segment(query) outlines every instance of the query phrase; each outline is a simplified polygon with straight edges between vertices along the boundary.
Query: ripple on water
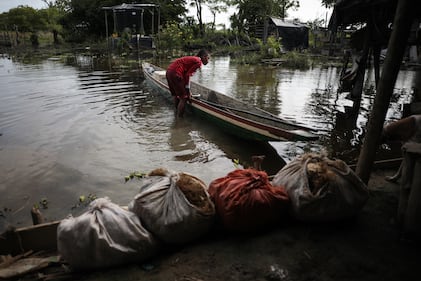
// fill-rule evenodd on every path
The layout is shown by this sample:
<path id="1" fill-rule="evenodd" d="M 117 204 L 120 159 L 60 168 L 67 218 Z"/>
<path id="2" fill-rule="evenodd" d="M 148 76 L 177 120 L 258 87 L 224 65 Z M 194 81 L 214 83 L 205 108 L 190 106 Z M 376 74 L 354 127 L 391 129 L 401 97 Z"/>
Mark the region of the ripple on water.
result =
<path id="1" fill-rule="evenodd" d="M 11 208 L 5 218 L 0 216 L 0 232 L 7 223 L 18 224 L 30 224 L 29 209 L 43 197 L 47 197 L 50 203 L 49 208 L 43 211 L 48 219 L 64 217 L 71 212 L 80 195 L 109 196 L 115 203 L 127 205 L 137 191 L 139 184 L 135 182 L 124 184 L 124 176 L 134 171 L 147 172 L 158 167 L 192 173 L 207 183 L 235 169 L 234 160 L 245 167 L 252 166 L 251 155 L 265 155 L 264 168 L 271 173 L 277 172 L 283 160 L 287 161 L 307 151 L 319 152 L 326 150 L 330 153 L 344 157 L 354 157 L 361 143 L 373 98 L 372 90 L 365 90 L 361 103 L 361 108 L 357 114 L 351 114 L 345 95 L 336 93 L 339 68 L 313 68 L 306 70 L 293 70 L 260 66 L 239 66 L 230 62 L 229 58 L 214 58 L 192 78 L 214 89 L 258 106 L 279 116 L 315 129 L 321 137 L 319 141 L 309 142 L 271 142 L 267 144 L 252 144 L 227 134 L 216 126 L 196 117 L 176 118 L 171 99 L 164 98 L 145 83 L 137 67 L 133 69 L 121 67 L 110 68 L 110 64 L 89 56 L 75 56 L 64 63 L 60 60 L 49 60 L 34 64 L 25 64 L 14 59 L 0 58 L 0 160 L 0 191 L 4 194 L 0 198 L 0 209 Z M 396 97 L 388 115 L 390 119 L 399 118 L 399 105 L 406 101 L 411 92 L 408 84 L 415 73 L 404 72 L 397 84 Z"/>

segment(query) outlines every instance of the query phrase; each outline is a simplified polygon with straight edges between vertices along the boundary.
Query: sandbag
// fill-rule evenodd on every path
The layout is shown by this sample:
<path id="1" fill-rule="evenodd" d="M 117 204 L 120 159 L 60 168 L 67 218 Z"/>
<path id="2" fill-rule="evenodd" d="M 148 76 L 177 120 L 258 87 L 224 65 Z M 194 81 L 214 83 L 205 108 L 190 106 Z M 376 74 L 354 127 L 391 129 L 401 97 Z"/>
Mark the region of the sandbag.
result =
<path id="1" fill-rule="evenodd" d="M 129 210 L 133 211 L 144 223 L 146 228 L 154 234 L 162 241 L 169 244 L 181 244 L 189 242 L 207 233 L 213 225 L 215 216 L 215 210 L 213 202 L 211 201 L 205 185 L 202 180 L 192 175 L 185 173 L 179 173 L 162 169 L 156 169 L 150 173 L 144 180 L 139 192 L 129 205 Z"/>
<path id="2" fill-rule="evenodd" d="M 226 229 L 231 231 L 248 232 L 260 230 L 271 226 L 280 222 L 280 220 L 287 212 L 289 201 L 287 193 L 282 186 L 274 188 L 268 178 L 267 172 L 251 169 L 240 169 L 230 172 L 224 177 L 216 179 L 209 184 L 209 193 L 215 204 L 216 211 Z"/>
<path id="3" fill-rule="evenodd" d="M 57 240 L 58 252 L 69 265 L 74 269 L 93 269 L 119 265 L 129 263 L 140 263 L 152 257 L 158 253 L 159 247 L 158 241 L 142 225 L 138 217 L 133 213 L 128 211 L 113 203 L 107 198 L 99 198 L 90 203 L 88 211 L 77 217 L 70 217 L 62 220 L 58 226 L 57 233 Z"/>
<path id="4" fill-rule="evenodd" d="M 291 208 L 292 214 L 296 219 L 315 222 L 332 221 L 352 217 L 359 213 L 366 202 L 369 195 L 367 186 L 361 180 L 350 168 L 346 163 L 341 160 L 332 160 L 322 155 L 314 154 L 309 153 L 299 156 L 286 165 L 277 173 L 272 181 L 272 185 L 281 185 L 285 187 L 291 201 Z"/>

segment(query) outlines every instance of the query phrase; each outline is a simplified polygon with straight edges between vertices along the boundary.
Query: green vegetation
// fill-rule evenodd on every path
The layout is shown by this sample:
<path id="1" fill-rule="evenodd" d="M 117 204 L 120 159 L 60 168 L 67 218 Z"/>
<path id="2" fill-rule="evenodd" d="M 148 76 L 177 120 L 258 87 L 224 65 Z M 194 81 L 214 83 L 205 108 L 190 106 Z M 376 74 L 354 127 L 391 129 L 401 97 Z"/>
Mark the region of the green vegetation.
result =
<path id="1" fill-rule="evenodd" d="M 280 61 L 284 66 L 303 68 L 309 67 L 314 61 L 307 53 L 295 52 L 284 52 L 281 38 L 270 36 L 263 42 L 257 34 L 257 27 L 265 24 L 269 15 L 282 18 L 286 16 L 288 10 L 299 8 L 299 0 L 178 0 L 172 1 L 150 0 L 146 3 L 159 4 L 160 23 L 159 28 L 155 27 L 149 12 L 145 12 L 145 33 L 151 36 L 155 45 L 154 56 L 164 58 L 192 54 L 202 47 L 209 50 L 215 55 L 229 55 L 236 63 L 251 64 L 260 63 L 267 60 Z M 133 45 L 133 35 L 129 27 L 121 31 L 105 33 L 106 17 L 108 21 L 108 26 L 112 26 L 114 21 L 112 12 L 105 13 L 101 8 L 118 5 L 128 1 L 116 0 L 43 0 L 47 7 L 43 9 L 37 10 L 27 6 L 19 6 L 4 13 L 0 14 L 0 47 L 13 47 L 13 51 L 20 50 L 33 54 L 35 52 L 45 52 L 45 48 L 62 53 L 69 49 L 76 49 L 83 50 L 89 46 L 89 51 L 106 52 L 111 44 L 115 53 L 124 56 L 138 50 Z M 226 11 L 228 7 L 237 6 L 238 12 L 231 16 L 231 29 L 216 29 L 215 20 L 219 12 Z M 310 28 L 310 48 L 317 48 L 316 43 L 321 42 L 311 33 L 325 22 L 321 20 L 308 24 Z M 214 21 L 209 24 L 202 23 L 202 9 L 205 5 L 210 8 L 214 17 Z M 195 7 L 197 11 L 196 17 L 186 17 L 187 5 Z M 331 5 L 333 1 L 320 1 L 325 6 Z"/>
<path id="2" fill-rule="evenodd" d="M 127 176 L 125 176 L 125 182 L 127 182 L 135 178 L 138 179 L 140 179 L 146 177 L 147 174 L 139 171 L 136 171 L 131 173 Z"/>
<path id="3" fill-rule="evenodd" d="M 71 208 L 71 210 L 77 209 L 79 208 L 83 208 L 87 207 L 90 203 L 96 199 L 97 199 L 97 195 L 89 193 L 86 197 L 85 195 L 80 195 L 78 199 L 78 202 L 74 204 Z"/>
<path id="4" fill-rule="evenodd" d="M 287 67 L 294 68 L 305 69 L 310 67 L 310 61 L 307 55 L 301 54 L 297 52 L 293 51 L 294 52 L 289 52 L 284 55 L 283 57 L 285 60 L 286 61 L 282 64 Z"/>

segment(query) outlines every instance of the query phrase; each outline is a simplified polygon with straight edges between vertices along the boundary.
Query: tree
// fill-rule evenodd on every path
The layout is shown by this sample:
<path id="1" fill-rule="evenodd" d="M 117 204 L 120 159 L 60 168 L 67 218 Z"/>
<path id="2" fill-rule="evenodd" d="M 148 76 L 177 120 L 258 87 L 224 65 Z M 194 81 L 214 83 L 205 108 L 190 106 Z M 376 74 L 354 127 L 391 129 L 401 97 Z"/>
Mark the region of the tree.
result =
<path id="1" fill-rule="evenodd" d="M 275 0 L 274 2 L 275 7 L 278 6 L 280 6 L 279 16 L 284 19 L 286 16 L 287 18 L 287 11 L 291 9 L 296 9 L 300 7 L 300 4 L 298 0 Z"/>
<path id="2" fill-rule="evenodd" d="M 13 30 L 16 34 L 14 39 L 17 45 L 21 44 L 20 43 L 20 32 L 34 32 L 38 30 L 43 30 L 45 25 L 43 19 L 38 16 L 37 10 L 31 7 L 27 6 L 19 6 L 16 8 L 11 8 L 8 13 L 3 13 L 2 20 L 4 22 L 4 26 L 6 30 Z M 32 42 L 36 42 L 38 40 L 33 40 L 37 35 L 32 33 L 31 40 Z"/>
<path id="3" fill-rule="evenodd" d="M 77 35 L 77 40 L 84 40 L 88 36 L 93 39 L 96 39 L 105 34 L 105 29 L 104 12 L 100 9 L 103 7 L 109 7 L 119 5 L 126 2 L 131 2 L 133 1 L 117 0 L 59 0 L 61 1 L 56 0 L 54 4 L 60 3 L 70 11 L 63 19 L 63 24 L 67 31 L 69 37 Z M 186 0 L 144 0 L 135 2 L 139 3 L 158 4 L 160 7 L 161 24 L 163 25 L 167 22 L 180 22 L 182 21 L 180 17 L 186 13 Z M 152 24 L 145 21 L 145 25 Z M 110 22 L 113 20 L 110 14 Z"/>
<path id="4" fill-rule="evenodd" d="M 7 24 L 9 29 L 18 30 L 22 32 L 32 32 L 36 30 L 40 30 L 44 28 L 44 23 L 42 19 L 38 16 L 37 12 L 34 8 L 27 6 L 19 6 L 16 8 L 11 8 L 7 14 Z"/>
<path id="5" fill-rule="evenodd" d="M 62 19 L 66 14 L 66 12 L 70 11 L 70 0 L 54 0 L 56 1 L 48 0 L 43 0 L 43 2 L 47 4 L 48 9 L 43 9 L 39 11 L 40 15 L 45 18 L 46 24 L 46 28 L 52 32 L 53 34 L 54 45 L 59 43 L 58 36 L 59 32 L 62 32 L 63 28 L 60 23 Z"/>
<path id="6" fill-rule="evenodd" d="M 202 36 L 205 32 L 205 30 L 202 15 L 202 10 L 204 5 L 208 7 L 213 16 L 213 20 L 212 25 L 213 29 L 215 26 L 215 21 L 217 13 L 226 12 L 229 6 L 237 5 L 231 0 L 192 0 L 188 3 L 190 7 L 194 7 L 196 10 L 196 16 L 198 21 L 200 33 Z"/>
<path id="7" fill-rule="evenodd" d="M 334 6 L 337 0 L 321 0 L 321 2 L 326 8 L 330 8 Z"/>
<path id="8" fill-rule="evenodd" d="M 206 5 L 210 8 L 209 9 L 213 16 L 212 28 L 214 29 L 215 28 L 215 24 L 216 18 L 217 13 L 227 12 L 227 8 L 228 8 L 226 4 L 223 0 L 208 0 Z"/>
<path id="9" fill-rule="evenodd" d="M 290 9 L 295 9 L 299 7 L 299 0 L 259 0 L 261 1 L 253 0 L 233 0 L 234 4 L 238 5 L 238 17 L 237 21 L 231 24 L 236 24 L 240 26 L 235 26 L 241 31 L 247 31 L 253 34 L 257 25 L 263 25 L 268 16 L 274 16 L 284 18 L 287 16 L 287 11 Z"/>
<path id="10" fill-rule="evenodd" d="M 196 14 L 198 21 L 199 25 L 199 29 L 200 35 L 203 35 L 205 31 L 204 32 L 204 27 L 202 17 L 202 6 L 206 0 L 193 0 L 195 1 L 191 1 L 189 5 L 196 8 Z"/>
<path id="11" fill-rule="evenodd" d="M 59 44 L 58 35 L 62 30 L 62 26 L 59 23 L 60 19 L 65 15 L 60 14 L 60 13 L 57 8 L 52 7 L 52 8 L 43 9 L 38 11 L 39 16 L 44 20 L 44 25 L 45 25 L 44 29 L 52 32 L 53 36 L 54 44 Z"/>
<path id="12" fill-rule="evenodd" d="M 71 0 L 41 0 L 45 3 L 46 3 L 48 8 L 55 8 L 59 10 L 61 12 L 66 12 L 70 11 L 71 7 Z"/>
<path id="13" fill-rule="evenodd" d="M 187 11 L 186 7 L 185 9 L 186 4 L 186 0 L 166 0 L 164 1 L 157 0 L 153 1 L 148 1 L 148 3 L 160 4 L 161 23 L 163 24 L 170 23 L 175 23 L 173 22 L 181 23 L 183 20 L 183 15 L 185 15 Z"/>

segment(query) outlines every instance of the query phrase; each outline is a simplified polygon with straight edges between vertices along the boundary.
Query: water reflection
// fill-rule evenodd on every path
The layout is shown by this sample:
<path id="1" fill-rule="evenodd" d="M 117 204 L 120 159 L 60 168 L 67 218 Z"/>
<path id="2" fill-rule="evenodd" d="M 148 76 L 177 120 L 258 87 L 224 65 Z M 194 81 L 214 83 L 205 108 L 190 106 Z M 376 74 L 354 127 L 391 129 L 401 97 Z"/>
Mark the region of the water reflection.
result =
<path id="1" fill-rule="evenodd" d="M 357 147 L 361 146 L 362 142 L 362 132 L 359 132 L 358 129 L 357 120 L 359 116 L 360 103 L 356 103 L 352 103 L 352 106 L 344 106 L 343 111 L 337 111 L 335 115 L 332 119 L 333 123 L 333 127 L 330 134 L 329 138 L 326 138 L 326 141 L 331 149 L 328 151 L 330 155 L 337 158 L 344 159 L 349 159 L 349 162 L 356 162 L 358 155 L 358 150 L 349 147 Z M 335 148 L 341 148 L 339 147 L 345 148 L 340 150 L 335 150 Z"/>
<path id="2" fill-rule="evenodd" d="M 181 119 L 175 118 L 172 101 L 164 98 L 145 83 L 140 71 L 138 61 L 122 61 L 101 57 L 74 55 L 65 59 L 59 58 L 29 62 L 6 57 L 0 57 L 0 159 L 0 193 L 0 232 L 9 224 L 20 226 L 30 223 L 29 209 L 45 197 L 49 199 L 48 209 L 42 210 L 49 220 L 62 218 L 68 214 L 82 212 L 84 208 L 74 208 L 80 195 L 109 196 L 115 203 L 126 205 L 137 191 L 137 182 L 124 183 L 124 177 L 135 170 L 146 172 L 158 167 L 165 167 L 173 170 L 189 172 L 203 179 L 206 183 L 235 169 L 234 158 L 244 167 L 252 166 L 251 156 L 267 155 L 262 167 L 270 174 L 274 174 L 289 160 L 306 151 L 325 151 L 344 160 L 353 160 L 357 155 L 374 97 L 370 81 L 358 110 L 336 91 L 339 69 L 332 67 L 323 68 L 317 67 L 304 71 L 262 66 L 240 66 L 230 63 L 229 58 L 212 58 L 211 62 L 195 75 L 194 79 L 219 91 L 256 105 L 283 118 L 292 120 L 316 129 L 321 137 L 317 142 L 285 142 L 251 143 L 226 134 L 213 125 L 191 116 Z M 399 75 L 394 101 L 388 114 L 389 119 L 399 118 L 401 104 L 408 101 L 411 91 L 409 83 L 413 78 L 413 72 L 405 71 Z"/>
<path id="3" fill-rule="evenodd" d="M 245 101 L 252 103 L 285 119 L 293 121 L 315 129 L 320 136 L 320 140 L 310 144 L 294 144 L 294 151 L 325 151 L 332 157 L 337 157 L 349 162 L 355 161 L 363 139 L 367 122 L 374 99 L 374 92 L 375 86 L 373 70 L 369 70 L 366 77 L 365 88 L 360 104 L 355 104 L 347 98 L 348 93 L 338 93 L 340 68 L 334 67 L 314 67 L 308 70 L 296 70 L 267 66 L 251 66 L 245 65 L 237 66 L 229 63 L 229 58 L 213 58 L 213 61 L 201 70 L 200 74 L 195 77 L 199 82 L 213 88 L 218 87 L 220 91 Z M 387 115 L 387 120 L 395 120 L 401 117 L 401 105 L 411 101 L 411 84 L 416 72 L 402 70 L 399 75 L 393 99 Z M 284 151 L 290 147 L 284 143 L 271 143 L 281 155 L 287 159 L 294 156 L 294 152 Z M 224 74 L 224 79 L 219 80 L 216 86 L 214 80 L 215 76 L 214 71 Z M 387 149 L 380 151 L 379 158 L 389 157 L 392 152 Z"/>
<path id="4" fill-rule="evenodd" d="M 174 151 L 179 151 L 175 158 L 183 161 L 209 163 L 220 157 L 225 157 L 234 161 L 238 161 L 241 167 L 253 167 L 252 156 L 264 155 L 265 157 L 261 167 L 270 174 L 274 174 L 285 165 L 285 161 L 276 151 L 273 147 L 266 142 L 251 142 L 231 135 L 227 135 L 223 130 L 218 128 L 213 125 L 201 120 L 194 120 L 194 117 L 190 116 L 183 119 L 175 119 L 171 130 L 170 143 Z"/>
<path id="5" fill-rule="evenodd" d="M 276 76 L 276 69 L 272 68 L 263 68 L 260 66 L 253 66 L 251 67 L 239 68 L 237 74 L 235 86 L 233 90 L 234 96 L 236 98 L 247 102 L 277 114 L 280 112 L 279 107 L 281 105 L 277 95 L 277 87 L 280 82 Z"/>

